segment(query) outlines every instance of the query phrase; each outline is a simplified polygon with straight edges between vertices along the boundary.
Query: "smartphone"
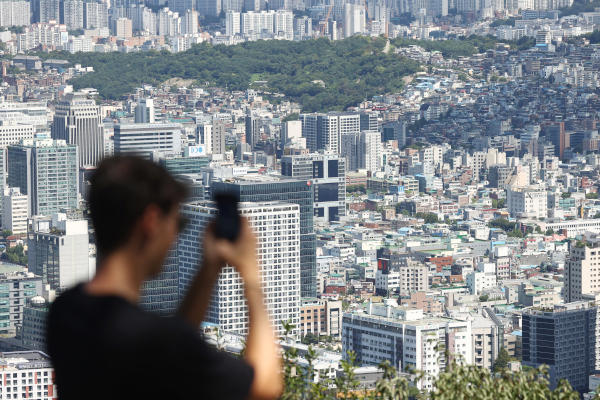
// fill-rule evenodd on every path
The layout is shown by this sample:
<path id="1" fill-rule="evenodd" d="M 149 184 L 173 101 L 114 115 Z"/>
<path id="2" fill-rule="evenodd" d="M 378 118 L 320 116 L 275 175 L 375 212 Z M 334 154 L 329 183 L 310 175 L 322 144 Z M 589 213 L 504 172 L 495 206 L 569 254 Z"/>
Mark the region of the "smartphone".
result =
<path id="1" fill-rule="evenodd" d="M 213 199 L 216 204 L 218 210 L 215 222 L 215 236 L 219 238 L 227 239 L 233 242 L 237 239 L 240 233 L 241 225 L 241 220 L 238 207 L 239 199 L 235 194 L 223 192 L 221 193 L 215 193 Z"/>

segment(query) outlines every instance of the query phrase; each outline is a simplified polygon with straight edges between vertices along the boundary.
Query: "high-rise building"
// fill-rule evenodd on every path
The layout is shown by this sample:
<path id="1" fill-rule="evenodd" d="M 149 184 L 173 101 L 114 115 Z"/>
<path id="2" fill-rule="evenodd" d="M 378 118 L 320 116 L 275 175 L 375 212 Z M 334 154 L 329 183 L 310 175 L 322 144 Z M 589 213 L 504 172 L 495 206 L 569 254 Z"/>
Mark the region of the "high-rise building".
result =
<path id="1" fill-rule="evenodd" d="M 359 167 L 373 173 L 379 171 L 382 163 L 381 159 L 382 153 L 381 134 L 377 131 L 361 131 L 359 137 L 358 161 Z"/>
<path id="2" fill-rule="evenodd" d="M 300 211 L 298 204 L 278 202 L 262 202 L 258 203 L 240 203 L 240 213 L 247 218 L 257 237 L 261 283 L 270 320 L 277 333 L 283 334 L 282 321 L 288 321 L 298 327 L 300 320 Z M 210 306 L 207 315 L 207 321 L 218 325 L 225 331 L 240 334 L 248 334 L 249 318 L 244 296 L 242 279 L 233 267 L 227 266 L 222 269 L 215 287 L 212 293 Z M 202 247 L 198 238 L 216 214 L 216 207 L 211 203 L 202 201 L 183 204 L 180 213 L 191 221 L 188 228 L 180 236 L 177 249 L 182 291 L 186 289 L 196 272 L 202 257 Z"/>
<path id="3" fill-rule="evenodd" d="M 23 309 L 27 303 L 27 300 L 42 294 L 42 279 L 31 272 L 27 272 L 25 267 L 5 265 L 7 266 L 0 266 L 0 335 L 5 336 L 15 336 L 17 327 L 21 325 L 23 316 Z"/>
<path id="4" fill-rule="evenodd" d="M 396 140 L 400 149 L 406 146 L 406 124 L 401 121 L 396 121 L 384 124 L 382 130 L 382 141 Z"/>
<path id="5" fill-rule="evenodd" d="M 379 112 L 373 111 L 369 112 L 360 112 L 360 131 L 380 131 L 380 125 L 378 119 Z"/>
<path id="6" fill-rule="evenodd" d="M 30 2 L 22 0 L 7 0 L 0 2 L 0 26 L 4 27 L 19 26 L 25 26 L 30 24 L 31 17 L 30 12 Z"/>
<path id="7" fill-rule="evenodd" d="M 22 346 L 28 350 L 37 350 L 47 352 L 46 343 L 47 326 L 46 322 L 48 314 L 48 303 L 42 296 L 37 296 L 27 300 L 27 302 L 23 309 L 23 317 L 21 333 Z"/>
<path id="8" fill-rule="evenodd" d="M 49 22 L 51 21 L 60 22 L 60 0 L 33 0 L 33 22 Z"/>
<path id="9" fill-rule="evenodd" d="M 282 10 L 276 10 L 274 18 L 273 33 L 278 37 L 287 40 L 294 40 L 294 27 L 293 23 L 294 19 L 292 11 Z"/>
<path id="10" fill-rule="evenodd" d="M 126 39 L 130 39 L 133 35 L 133 27 L 132 20 L 128 18 L 117 18 L 114 22 L 113 31 L 115 36 L 119 38 Z M 165 36 L 165 33 L 161 34 Z"/>
<path id="11" fill-rule="evenodd" d="M 107 4 L 103 2 L 84 2 L 84 29 L 106 28 L 109 26 L 108 21 L 108 11 Z"/>
<path id="12" fill-rule="evenodd" d="M 311 38 L 313 33 L 312 22 L 312 18 L 306 16 L 302 16 L 304 17 L 294 18 L 294 34 L 296 40 L 306 40 Z"/>
<path id="13" fill-rule="evenodd" d="M 355 171 L 360 168 L 360 157 L 358 153 L 360 149 L 359 142 L 360 133 L 349 133 L 341 136 L 340 155 L 345 158 L 346 162 L 346 167 L 347 171 Z"/>
<path id="14" fill-rule="evenodd" d="M 198 142 L 204 145 L 206 154 L 222 154 L 226 152 L 225 133 L 225 125 L 218 121 L 214 121 L 214 123 L 199 124 L 197 127 Z"/>
<path id="15" fill-rule="evenodd" d="M 349 112 L 331 112 L 326 114 L 301 114 L 300 119 L 302 122 L 302 134 L 306 139 L 308 148 L 314 152 L 321 150 L 329 151 L 338 154 L 340 153 L 341 136 L 360 132 L 360 114 Z"/>
<path id="16" fill-rule="evenodd" d="M 358 4 L 346 3 L 344 6 L 344 37 L 347 38 L 352 36 L 356 34 L 363 34 L 366 29 L 366 12 L 365 8 L 362 4 Z"/>
<path id="17" fill-rule="evenodd" d="M 592 240 L 578 246 L 573 242 L 565 263 L 563 294 L 566 303 L 582 300 L 587 295 L 593 295 L 600 294 L 600 282 L 597 278 L 600 274 L 600 241 Z"/>
<path id="18" fill-rule="evenodd" d="M 59 291 L 66 289 L 78 283 L 87 281 L 93 276 L 94 268 L 90 266 L 88 224 L 87 220 L 78 220 L 68 219 L 65 214 L 54 214 L 51 218 L 34 218 L 32 228 L 28 235 L 28 264 L 30 271 L 42 277 L 43 283 L 50 285 L 51 289 Z"/>
<path id="19" fill-rule="evenodd" d="M 345 172 L 345 159 L 337 155 L 327 154 L 311 154 L 307 155 L 284 156 L 281 160 L 281 175 L 308 181 L 313 192 L 314 204 L 314 217 L 323 221 L 337 221 L 340 217 L 345 215 L 345 201 L 346 197 Z"/>
<path id="20" fill-rule="evenodd" d="M 222 7 L 222 0 L 197 0 L 197 9 L 200 15 L 205 16 L 217 16 L 221 13 Z"/>
<path id="21" fill-rule="evenodd" d="M 195 0 L 169 0 L 167 3 L 169 8 L 174 11 L 182 15 L 187 11 L 190 10 L 194 10 L 196 9 Z"/>
<path id="22" fill-rule="evenodd" d="M 98 106 L 93 99 L 88 98 L 85 93 L 77 92 L 67 94 L 56 106 L 54 118 L 51 131 L 53 139 L 65 140 L 69 144 L 77 145 L 79 153 L 79 162 L 81 166 L 95 166 L 104 156 L 104 141 L 102 121 Z"/>
<path id="23" fill-rule="evenodd" d="M 159 275 L 145 282 L 144 283 L 141 290 L 139 304 L 142 309 L 164 316 L 173 315 L 176 311 L 179 304 L 179 280 L 177 252 L 176 248 L 172 248 L 169 252 Z"/>
<path id="24" fill-rule="evenodd" d="M 600 332 L 600 318 L 598 318 L 598 307 L 586 301 L 555 305 L 553 311 L 545 311 L 533 308 L 524 310 L 522 317 L 522 359 L 524 365 L 536 367 L 546 364 L 549 368 L 550 382 L 551 388 L 555 388 L 560 379 L 566 379 L 575 390 L 582 392 L 588 392 L 588 378 L 592 373 L 600 368 L 600 347 L 598 343 L 598 332 Z"/>
<path id="25" fill-rule="evenodd" d="M 118 124 L 114 126 L 114 150 L 115 154 L 132 154 L 157 161 L 161 157 L 176 157 L 181 155 L 181 136 L 182 126 L 176 123 L 160 124 L 140 124 Z"/>
<path id="26" fill-rule="evenodd" d="M 29 205 L 28 196 L 20 192 L 19 188 L 15 188 L 5 187 L 2 199 L 2 229 L 9 230 L 15 235 L 27 233 L 27 222 L 30 215 L 29 212 Z"/>
<path id="27" fill-rule="evenodd" d="M 246 115 L 245 120 L 245 139 L 247 144 L 253 149 L 258 141 L 260 140 L 260 117 L 252 115 Z"/>
<path id="28" fill-rule="evenodd" d="M 317 292 L 316 250 L 313 220 L 313 196 L 311 188 L 305 180 L 283 179 L 278 179 L 274 177 L 257 177 L 247 176 L 228 182 L 213 182 L 211 189 L 214 192 L 224 191 L 233 193 L 239 197 L 241 202 L 263 203 L 273 201 L 281 201 L 299 205 L 300 209 L 300 261 L 301 297 L 316 297 Z"/>
<path id="29" fill-rule="evenodd" d="M 31 215 L 49 215 L 66 210 L 76 209 L 78 205 L 78 173 L 79 167 L 77 146 L 68 144 L 63 140 L 41 139 L 30 139 L 22 141 L 19 145 L 7 147 L 8 186 L 19 188 L 22 194 L 28 195 L 29 201 L 29 208 Z"/>
<path id="30" fill-rule="evenodd" d="M 555 151 L 554 155 L 559 157 L 562 161 L 564 154 L 564 150 L 570 147 L 570 143 L 569 136 L 565 130 L 564 122 L 558 122 L 545 127 L 544 130 L 547 139 L 554 145 Z"/>
<path id="31" fill-rule="evenodd" d="M 182 13 L 181 30 L 181 34 L 186 35 L 192 35 L 198 33 L 199 27 L 198 18 L 199 20 L 199 15 L 197 11 L 189 9 Z"/>
<path id="32" fill-rule="evenodd" d="M 84 28 L 84 2 L 81 0 L 62 0 L 63 16 L 63 22 L 69 30 L 76 30 Z"/>
<path id="33" fill-rule="evenodd" d="M 241 16 L 240 12 L 234 11 L 228 11 L 226 14 L 226 36 L 233 36 L 237 35 L 241 33 Z"/>
<path id="34" fill-rule="evenodd" d="M 150 97 L 145 99 L 140 99 L 137 104 L 135 108 L 135 113 L 134 117 L 135 123 L 139 123 L 154 124 L 155 122 L 155 114 L 154 101 Z"/>

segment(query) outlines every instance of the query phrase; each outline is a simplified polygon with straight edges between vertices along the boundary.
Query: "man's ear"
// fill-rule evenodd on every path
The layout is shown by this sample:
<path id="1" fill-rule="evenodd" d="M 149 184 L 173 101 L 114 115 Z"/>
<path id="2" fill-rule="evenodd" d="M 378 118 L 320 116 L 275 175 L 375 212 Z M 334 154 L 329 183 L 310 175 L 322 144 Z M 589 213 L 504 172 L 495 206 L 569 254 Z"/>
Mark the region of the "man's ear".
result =
<path id="1" fill-rule="evenodd" d="M 159 221 L 162 213 L 158 206 L 151 204 L 146 207 L 140 219 L 140 228 L 144 242 L 153 237 L 157 234 L 160 228 L 159 225 Z"/>

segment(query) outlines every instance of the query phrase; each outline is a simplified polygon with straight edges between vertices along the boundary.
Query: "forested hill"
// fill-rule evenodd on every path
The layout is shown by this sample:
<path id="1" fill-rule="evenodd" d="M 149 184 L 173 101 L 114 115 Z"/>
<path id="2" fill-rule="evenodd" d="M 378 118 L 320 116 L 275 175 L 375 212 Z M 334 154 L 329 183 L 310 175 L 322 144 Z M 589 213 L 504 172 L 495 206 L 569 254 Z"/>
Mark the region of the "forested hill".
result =
<path id="1" fill-rule="evenodd" d="M 51 53 L 43 56 L 54 58 L 65 58 L 72 62 L 94 67 L 94 72 L 70 81 L 76 88 L 89 87 L 97 88 L 103 98 L 117 99 L 143 84 L 157 85 L 173 77 L 195 80 L 202 84 L 206 82 L 233 90 L 244 90 L 256 81 L 266 81 L 269 89 L 275 92 L 284 94 L 294 101 L 299 102 L 305 112 L 335 110 L 343 110 L 375 95 L 398 91 L 402 86 L 402 77 L 418 71 L 421 67 L 417 62 L 395 55 L 392 48 L 387 54 L 383 52 L 387 40 L 383 38 L 354 37 L 345 40 L 333 41 L 322 39 L 297 42 L 275 40 L 250 42 L 232 46 L 200 44 L 186 52 L 176 53 L 150 51 L 135 53 Z M 468 40 L 437 42 L 436 48 L 450 46 L 455 53 L 458 45 L 460 56 L 480 50 Z M 401 46 L 412 45 L 413 41 L 393 41 L 392 45 Z"/>
<path id="2" fill-rule="evenodd" d="M 196 80 L 200 83 L 208 82 L 224 88 L 245 90 L 255 81 L 266 81 L 269 88 L 274 92 L 282 93 L 301 104 L 304 111 L 342 110 L 376 94 L 396 91 L 402 87 L 402 77 L 418 71 L 420 67 L 418 63 L 396 55 L 384 53 L 385 39 L 358 37 L 339 41 L 331 41 L 324 39 L 296 42 L 275 40 L 250 42 L 232 46 L 200 44 L 185 52 L 175 53 L 153 51 L 134 53 L 57 53 L 46 55 L 52 58 L 65 58 L 72 62 L 94 67 L 94 72 L 71 80 L 75 88 L 92 87 L 97 89 L 102 97 L 115 99 L 132 92 L 142 84 L 156 85 L 174 77 Z"/>

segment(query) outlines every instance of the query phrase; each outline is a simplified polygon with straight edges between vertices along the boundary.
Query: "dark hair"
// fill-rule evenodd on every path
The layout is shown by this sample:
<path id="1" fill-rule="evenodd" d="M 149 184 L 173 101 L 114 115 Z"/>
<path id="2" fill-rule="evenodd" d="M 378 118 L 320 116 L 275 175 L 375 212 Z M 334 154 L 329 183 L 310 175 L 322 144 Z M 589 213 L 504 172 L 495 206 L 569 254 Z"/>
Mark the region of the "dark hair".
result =
<path id="1" fill-rule="evenodd" d="M 186 198 L 187 192 L 186 186 L 176 180 L 161 166 L 153 162 L 133 156 L 112 156 L 101 161 L 91 178 L 91 185 L 89 193 L 89 207 L 95 232 L 96 244 L 99 260 L 126 243 L 136 223 L 149 205 L 155 204 L 166 214 Z"/>

